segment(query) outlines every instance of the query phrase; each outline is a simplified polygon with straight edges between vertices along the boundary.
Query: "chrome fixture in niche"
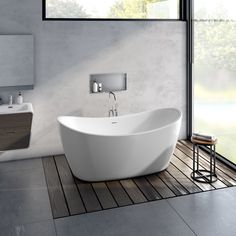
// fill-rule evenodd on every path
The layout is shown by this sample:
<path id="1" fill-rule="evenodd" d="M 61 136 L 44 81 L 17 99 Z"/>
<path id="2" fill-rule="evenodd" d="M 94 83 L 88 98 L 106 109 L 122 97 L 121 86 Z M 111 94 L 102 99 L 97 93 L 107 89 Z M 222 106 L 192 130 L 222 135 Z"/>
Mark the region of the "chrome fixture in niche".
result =
<path id="1" fill-rule="evenodd" d="M 97 93 L 108 92 L 122 91 L 127 90 L 127 74 L 125 73 L 108 73 L 104 74 L 91 74 L 90 77 L 90 93 Z"/>

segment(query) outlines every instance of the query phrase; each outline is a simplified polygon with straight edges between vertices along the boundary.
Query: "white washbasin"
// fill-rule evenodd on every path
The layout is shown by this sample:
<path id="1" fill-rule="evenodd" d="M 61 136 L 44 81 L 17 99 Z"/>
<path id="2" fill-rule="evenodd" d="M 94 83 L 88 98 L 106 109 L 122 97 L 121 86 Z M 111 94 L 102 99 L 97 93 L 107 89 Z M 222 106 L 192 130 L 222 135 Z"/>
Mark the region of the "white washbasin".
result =
<path id="1" fill-rule="evenodd" d="M 21 104 L 14 104 L 10 105 L 4 104 L 5 105 L 0 105 L 0 114 L 7 114 L 24 113 L 29 113 L 27 112 L 33 113 L 33 107 L 31 103 L 25 103 Z"/>

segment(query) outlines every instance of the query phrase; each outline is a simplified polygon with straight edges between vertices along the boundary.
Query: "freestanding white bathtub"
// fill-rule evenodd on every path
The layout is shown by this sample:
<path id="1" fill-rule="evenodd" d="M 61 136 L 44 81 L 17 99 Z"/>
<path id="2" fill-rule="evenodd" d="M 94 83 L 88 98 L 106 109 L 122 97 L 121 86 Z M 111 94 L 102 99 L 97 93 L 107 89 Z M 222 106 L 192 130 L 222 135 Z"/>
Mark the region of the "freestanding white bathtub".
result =
<path id="1" fill-rule="evenodd" d="M 167 168 L 174 150 L 178 137 L 180 129 L 182 116 L 180 111 L 172 108 L 158 109 L 129 115 L 114 117 L 95 118 L 63 116 L 57 118 L 60 124 L 60 131 L 63 145 L 67 160 L 74 175 L 80 179 L 87 181 L 100 181 L 126 178 L 145 175 L 161 171 Z"/>

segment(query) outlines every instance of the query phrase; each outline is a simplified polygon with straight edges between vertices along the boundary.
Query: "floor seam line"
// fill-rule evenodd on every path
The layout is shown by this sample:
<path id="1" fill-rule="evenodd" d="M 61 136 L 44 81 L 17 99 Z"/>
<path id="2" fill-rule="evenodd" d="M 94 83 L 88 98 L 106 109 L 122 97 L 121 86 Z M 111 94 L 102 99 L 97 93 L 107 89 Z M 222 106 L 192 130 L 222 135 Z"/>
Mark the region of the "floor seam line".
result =
<path id="1" fill-rule="evenodd" d="M 171 204 L 168 200 L 169 199 L 166 200 L 168 204 L 176 213 L 182 220 L 187 226 L 195 236 L 198 236 L 195 232 L 190 226 L 184 219 L 181 215 Z"/>
<path id="2" fill-rule="evenodd" d="M 58 236 L 58 232 L 57 231 L 55 219 L 53 219 L 53 223 L 56 235 L 57 236 Z"/>

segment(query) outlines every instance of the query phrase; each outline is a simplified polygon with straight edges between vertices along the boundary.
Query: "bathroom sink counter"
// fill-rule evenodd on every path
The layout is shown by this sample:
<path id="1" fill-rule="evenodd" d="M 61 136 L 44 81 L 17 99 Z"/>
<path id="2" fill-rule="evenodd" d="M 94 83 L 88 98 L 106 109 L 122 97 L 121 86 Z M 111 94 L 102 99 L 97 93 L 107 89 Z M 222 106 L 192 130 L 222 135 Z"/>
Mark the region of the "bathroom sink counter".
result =
<path id="1" fill-rule="evenodd" d="M 25 113 L 33 113 L 33 107 L 31 103 L 24 103 L 20 104 L 11 104 L 13 105 L 5 104 L 0 106 L 0 115 L 4 114 L 8 114 Z"/>

